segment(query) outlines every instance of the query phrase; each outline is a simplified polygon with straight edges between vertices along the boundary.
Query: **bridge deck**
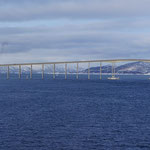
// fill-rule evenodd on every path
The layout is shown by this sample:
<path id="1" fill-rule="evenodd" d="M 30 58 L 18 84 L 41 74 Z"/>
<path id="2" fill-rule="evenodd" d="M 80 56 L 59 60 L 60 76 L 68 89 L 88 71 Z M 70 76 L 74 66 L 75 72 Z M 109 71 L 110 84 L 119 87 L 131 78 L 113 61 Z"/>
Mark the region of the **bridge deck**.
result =
<path id="1" fill-rule="evenodd" d="M 106 62 L 110 63 L 125 62 L 150 62 L 150 59 L 113 59 L 109 60 L 93 60 L 79 61 L 69 61 L 55 62 L 48 62 L 34 63 L 25 63 L 11 64 L 0 64 L 0 66 L 16 66 L 23 65 L 21 66 L 26 65 L 41 65 L 46 64 L 44 65 L 49 64 L 66 64 L 81 63 L 94 63 L 98 62 L 96 63 L 100 62 L 104 62 L 108 63 Z"/>

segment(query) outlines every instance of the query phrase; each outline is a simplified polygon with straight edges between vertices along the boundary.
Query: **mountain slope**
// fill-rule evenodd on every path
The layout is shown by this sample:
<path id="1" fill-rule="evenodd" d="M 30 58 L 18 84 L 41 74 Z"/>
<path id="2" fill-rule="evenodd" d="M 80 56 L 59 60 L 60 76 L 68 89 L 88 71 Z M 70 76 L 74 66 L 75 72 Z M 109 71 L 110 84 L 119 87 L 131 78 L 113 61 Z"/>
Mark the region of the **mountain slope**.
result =
<path id="1" fill-rule="evenodd" d="M 129 63 L 119 66 L 115 68 L 116 73 L 127 74 L 146 74 L 150 73 L 150 63 L 140 62 L 132 62 L 134 63 Z M 112 66 L 106 65 L 108 66 L 102 66 L 102 72 L 105 73 L 111 73 L 112 71 Z M 91 67 L 90 70 L 91 73 L 99 73 L 100 71 L 100 67 Z M 83 71 L 83 73 L 87 73 L 88 71 L 88 69 L 87 69 Z"/>

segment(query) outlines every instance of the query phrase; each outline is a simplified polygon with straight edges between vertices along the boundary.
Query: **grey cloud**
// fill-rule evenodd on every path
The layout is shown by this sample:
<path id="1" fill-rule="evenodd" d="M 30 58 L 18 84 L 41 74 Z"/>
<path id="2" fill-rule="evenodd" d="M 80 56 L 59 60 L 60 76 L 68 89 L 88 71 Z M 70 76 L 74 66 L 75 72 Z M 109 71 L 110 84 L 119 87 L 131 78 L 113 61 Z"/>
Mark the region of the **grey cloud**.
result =
<path id="1" fill-rule="evenodd" d="M 92 19 L 109 18 L 130 17 L 150 17 L 150 11 L 149 7 L 150 5 L 150 1 L 148 0 L 95 0 L 69 0 L 63 0 L 47 1 L 49 0 L 42 1 L 40 0 L 36 1 L 32 1 L 26 0 L 28 1 L 13 1 L 13 3 L 9 1 L 3 2 L 0 7 L 0 20 L 3 21 L 23 21 L 34 20 L 39 19 L 37 20 L 48 19 L 58 19 L 62 18 L 67 19 Z"/>
<path id="2" fill-rule="evenodd" d="M 150 22 L 149 18 L 150 16 L 150 0 L 0 0 L 0 54 L 1 62 L 27 62 L 44 61 L 68 60 L 98 59 L 121 58 L 149 58 L 150 48 L 150 28 L 149 30 Z"/>
<path id="3" fill-rule="evenodd" d="M 114 31 L 114 29 L 108 26 L 104 29 L 105 25 L 98 27 L 98 22 L 90 24 L 71 25 L 60 27 L 43 27 L 25 28 L 0 28 L 0 43 L 6 42 L 8 43 L 4 48 L 3 53 L 13 54 L 14 53 L 18 54 L 19 53 L 25 54 L 26 53 L 30 53 L 35 54 L 41 57 L 41 53 L 46 56 L 52 56 L 57 57 L 61 56 L 66 58 L 67 56 L 71 58 L 75 56 L 79 58 L 86 57 L 91 57 L 95 58 L 99 56 L 106 57 L 104 58 L 111 57 L 118 57 L 116 56 L 125 57 L 131 57 L 135 56 L 139 57 L 144 51 L 145 57 L 148 57 L 150 46 L 150 33 L 132 32 L 128 32 L 121 30 L 123 26 L 121 22 L 119 31 Z M 125 24 L 124 28 L 130 29 L 130 23 L 128 27 Z M 116 25 L 119 26 L 117 21 Z M 115 28 L 115 22 L 113 27 Z M 133 27 L 134 29 L 134 24 Z"/>
<path id="4" fill-rule="evenodd" d="M 80 23 L 75 22 L 71 23 L 72 22 L 66 22 L 65 25 L 60 25 L 62 24 L 55 26 L 55 25 L 51 27 L 44 25 L 46 26 L 41 26 L 25 27 L 21 27 L 21 25 L 18 27 L 0 27 L 0 34 L 3 35 L 9 35 L 13 34 L 13 35 L 17 34 L 18 35 L 20 34 L 45 33 L 49 32 L 54 33 L 73 32 L 85 31 L 86 32 L 92 31 L 90 32 L 99 31 L 114 31 L 119 32 L 123 31 L 130 32 L 142 32 L 146 31 L 147 32 L 149 31 L 150 21 L 150 20 L 140 19 L 123 19 L 111 20 L 107 19 L 109 20 L 94 21 L 86 22 L 85 23 L 79 22 Z"/>

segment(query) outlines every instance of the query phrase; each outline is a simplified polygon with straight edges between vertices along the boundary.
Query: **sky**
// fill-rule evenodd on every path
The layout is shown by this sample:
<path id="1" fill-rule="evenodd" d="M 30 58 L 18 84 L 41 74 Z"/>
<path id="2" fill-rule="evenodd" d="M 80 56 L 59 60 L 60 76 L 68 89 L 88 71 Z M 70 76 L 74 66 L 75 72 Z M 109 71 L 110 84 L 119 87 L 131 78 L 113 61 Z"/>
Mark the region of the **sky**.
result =
<path id="1" fill-rule="evenodd" d="M 0 63 L 14 63 L 37 62 L 69 61 L 74 60 L 84 60 L 107 59 L 114 59 L 139 58 L 150 59 L 150 0 L 0 0 Z"/>

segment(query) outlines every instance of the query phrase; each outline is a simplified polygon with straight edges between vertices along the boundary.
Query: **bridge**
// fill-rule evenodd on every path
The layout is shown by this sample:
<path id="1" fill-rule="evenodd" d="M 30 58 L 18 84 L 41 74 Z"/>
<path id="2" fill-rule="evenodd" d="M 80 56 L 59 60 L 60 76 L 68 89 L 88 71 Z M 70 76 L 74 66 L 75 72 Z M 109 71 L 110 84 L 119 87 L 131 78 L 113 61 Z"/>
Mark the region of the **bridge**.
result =
<path id="1" fill-rule="evenodd" d="M 115 63 L 126 62 L 146 62 L 150 63 L 150 59 L 113 59 L 109 60 L 95 60 L 79 61 L 69 61 L 55 62 L 51 62 L 35 63 L 27 63 L 11 64 L 0 64 L 0 67 L 7 67 L 7 79 L 9 79 L 10 73 L 10 67 L 13 66 L 18 66 L 19 68 L 18 75 L 20 80 L 21 76 L 21 70 L 22 66 L 30 66 L 30 79 L 32 79 L 32 71 L 33 65 L 41 65 L 42 69 L 42 79 L 44 79 L 44 66 L 47 65 L 53 65 L 53 79 L 55 79 L 55 74 L 56 76 L 55 71 L 56 65 L 60 64 L 64 64 L 65 66 L 65 79 L 67 79 L 67 64 L 76 64 L 76 79 L 80 78 L 79 77 L 79 64 L 87 63 L 88 65 L 88 79 L 90 79 L 90 64 L 93 63 L 100 63 L 100 79 L 102 79 L 102 63 L 112 63 L 112 77 L 111 77 L 107 79 L 115 80 L 120 79 L 115 77 Z"/>

